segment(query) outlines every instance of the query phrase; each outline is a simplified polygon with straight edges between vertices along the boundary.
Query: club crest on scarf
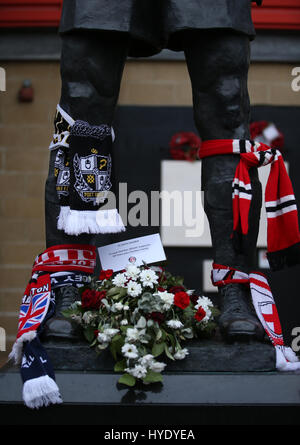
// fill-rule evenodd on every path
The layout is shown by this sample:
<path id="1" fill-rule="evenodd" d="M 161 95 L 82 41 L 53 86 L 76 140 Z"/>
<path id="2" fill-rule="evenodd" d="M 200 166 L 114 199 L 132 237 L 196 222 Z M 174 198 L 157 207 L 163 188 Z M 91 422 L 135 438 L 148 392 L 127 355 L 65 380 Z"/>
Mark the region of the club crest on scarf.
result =
<path id="1" fill-rule="evenodd" d="M 56 178 L 56 190 L 59 198 L 69 196 L 70 176 L 70 172 L 69 161 L 65 159 L 67 158 L 63 149 L 58 149 L 55 161 L 54 168 L 54 174 Z"/>
<path id="2" fill-rule="evenodd" d="M 76 153 L 73 160 L 74 166 L 74 170 L 76 181 L 74 187 L 78 193 L 82 201 L 91 203 L 95 206 L 105 201 L 108 192 L 112 186 L 110 179 L 111 169 L 111 156 L 99 155 L 97 150 L 92 148 L 91 150 L 91 154 L 87 156 L 80 156 Z"/>
<path id="3" fill-rule="evenodd" d="M 36 283 L 29 283 L 25 291 L 20 309 L 18 331 L 17 338 L 30 331 L 36 331 L 44 319 L 47 313 L 50 301 L 51 293 L 51 286 L 49 274 L 39 276 Z"/>

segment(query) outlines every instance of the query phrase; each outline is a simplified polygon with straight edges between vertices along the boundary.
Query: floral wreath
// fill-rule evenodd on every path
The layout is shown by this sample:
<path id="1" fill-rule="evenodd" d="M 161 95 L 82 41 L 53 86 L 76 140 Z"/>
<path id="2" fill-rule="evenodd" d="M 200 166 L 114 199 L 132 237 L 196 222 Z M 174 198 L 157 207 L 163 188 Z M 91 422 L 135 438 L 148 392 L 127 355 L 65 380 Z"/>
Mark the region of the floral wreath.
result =
<path id="1" fill-rule="evenodd" d="M 180 132 L 173 135 L 169 143 L 171 158 L 177 160 L 183 160 L 194 161 L 198 159 L 198 152 L 201 145 L 201 140 L 195 133 L 191 132 Z"/>
<path id="2" fill-rule="evenodd" d="M 274 123 L 263 120 L 261 121 L 255 121 L 250 124 L 250 133 L 251 139 L 256 141 L 265 143 L 271 147 L 277 149 L 282 150 L 284 146 L 284 136 L 282 132 L 278 129 Z"/>
<path id="3" fill-rule="evenodd" d="M 115 273 L 111 270 L 102 270 L 98 279 L 92 278 L 90 284 L 81 288 L 81 300 L 73 304 L 64 314 L 81 325 L 85 337 L 98 354 L 109 347 L 115 362 L 114 371 L 118 373 L 122 372 L 119 382 L 133 387 L 138 379 L 147 384 L 154 382 L 163 382 L 161 373 L 168 365 L 157 358 L 163 356 L 171 361 L 184 359 L 189 353 L 187 348 L 182 347 L 183 342 L 196 337 L 207 337 L 213 334 L 216 326 L 213 318 L 219 313 L 209 298 L 195 295 L 193 290 L 187 290 L 181 277 L 175 277 L 160 267 L 137 266 L 131 263 L 121 272 Z"/>

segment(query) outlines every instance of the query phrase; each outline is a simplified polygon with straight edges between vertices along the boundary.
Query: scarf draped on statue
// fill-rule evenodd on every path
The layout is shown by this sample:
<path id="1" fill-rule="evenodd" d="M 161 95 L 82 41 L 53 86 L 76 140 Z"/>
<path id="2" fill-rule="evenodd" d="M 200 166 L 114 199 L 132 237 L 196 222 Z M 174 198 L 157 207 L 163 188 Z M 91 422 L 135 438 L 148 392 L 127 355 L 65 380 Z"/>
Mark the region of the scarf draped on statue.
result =
<path id="1" fill-rule="evenodd" d="M 91 233 L 91 234 L 120 232 L 125 230 L 122 220 L 116 208 L 116 197 L 114 191 L 114 183 L 112 161 L 114 134 L 113 129 L 107 125 L 93 126 L 83 121 L 73 120 L 58 104 L 54 123 L 55 131 L 49 150 L 57 149 L 57 153 L 54 168 L 54 175 L 56 179 L 56 189 L 60 205 L 60 211 L 57 228 L 70 235 L 78 235 L 82 233 Z"/>
<path id="2" fill-rule="evenodd" d="M 25 290 L 20 309 L 17 338 L 9 356 L 17 364 L 21 363 L 21 374 L 23 382 L 23 400 L 28 408 L 36 408 L 62 402 L 58 386 L 55 381 L 54 372 L 46 352 L 39 339 L 45 323 L 55 312 L 55 288 L 70 285 L 79 287 L 89 280 L 89 276 L 93 273 L 96 262 L 96 247 L 88 245 L 59 245 L 47 249 L 36 258 L 32 269 L 32 276 Z"/>
<path id="3" fill-rule="evenodd" d="M 247 238 L 249 223 L 249 213 L 252 196 L 252 191 L 249 173 L 249 168 L 271 165 L 270 173 L 265 192 L 265 202 L 268 226 L 267 234 L 268 254 L 268 260 L 272 270 L 281 270 L 285 265 L 290 266 L 300 263 L 300 239 L 297 206 L 291 182 L 286 170 L 280 150 L 272 149 L 265 144 L 248 140 L 229 139 L 207 140 L 202 143 L 199 154 L 200 158 L 218 155 L 235 154 L 240 156 L 240 161 L 237 166 L 232 186 L 233 196 L 233 237 L 234 246 L 237 251 L 243 251 L 247 249 Z"/>
<path id="4" fill-rule="evenodd" d="M 300 370 L 300 362 L 296 355 L 290 347 L 286 347 L 284 343 L 281 326 L 275 302 L 266 277 L 261 272 L 255 272 L 248 274 L 233 268 L 221 265 L 213 264 L 212 277 L 212 282 L 214 286 L 221 287 L 230 284 L 236 283 L 250 286 L 252 302 L 256 312 L 257 316 L 266 332 L 275 348 L 276 354 L 276 368 L 280 371 L 291 371 Z"/>

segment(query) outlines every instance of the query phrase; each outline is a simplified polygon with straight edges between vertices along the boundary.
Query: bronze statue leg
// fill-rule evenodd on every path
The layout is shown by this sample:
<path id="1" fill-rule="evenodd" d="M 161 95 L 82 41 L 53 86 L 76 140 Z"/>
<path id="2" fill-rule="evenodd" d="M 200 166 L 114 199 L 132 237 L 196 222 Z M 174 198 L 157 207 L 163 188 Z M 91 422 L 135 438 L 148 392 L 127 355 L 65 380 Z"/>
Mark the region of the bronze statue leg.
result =
<path id="1" fill-rule="evenodd" d="M 203 140 L 214 139 L 249 139 L 249 99 L 247 85 L 247 80 L 249 64 L 249 41 L 247 36 L 233 32 L 207 31 L 188 41 L 185 50 L 185 54 L 192 85 L 195 124 Z M 249 248 L 247 253 L 237 253 L 234 249 L 230 236 L 233 228 L 232 207 L 232 194 L 231 185 L 239 158 L 234 155 L 221 155 L 205 158 L 202 162 L 202 185 L 204 192 L 204 207 L 209 221 L 215 262 L 237 268 L 246 272 L 250 271 L 255 264 L 255 254 L 259 223 L 261 203 L 261 186 L 258 178 L 257 169 L 252 169 L 250 173 L 253 191 L 253 197 L 250 214 Z M 253 338 L 261 338 L 263 332 L 249 305 L 248 292 L 244 286 L 238 285 L 227 285 L 220 291 L 222 300 L 221 305 L 222 312 L 219 322 L 221 331 L 227 339 Z"/>
<path id="2" fill-rule="evenodd" d="M 94 125 L 107 124 L 111 125 L 118 97 L 123 70 L 127 54 L 128 38 L 122 33 L 103 33 L 82 31 L 62 36 L 61 77 L 62 84 L 60 106 L 75 120 L 80 119 Z M 57 229 L 57 219 L 60 208 L 55 188 L 54 165 L 57 150 L 53 150 L 50 157 L 49 173 L 46 184 L 45 202 L 46 220 L 46 241 L 47 247 L 64 244 L 94 244 L 94 235 L 84 234 L 77 236 L 71 236 L 62 231 Z M 77 340 L 78 336 L 75 328 L 68 320 L 61 316 L 61 311 L 71 304 L 74 300 L 79 299 L 77 288 L 68 286 L 60 288 L 55 291 L 56 299 L 56 315 L 47 322 L 44 333 L 46 339 L 54 338 L 58 339 Z"/>
<path id="3" fill-rule="evenodd" d="M 61 92 L 60 105 L 74 120 L 79 119 L 86 121 L 94 125 L 107 124 L 111 125 L 118 97 L 123 70 L 127 55 L 128 39 L 125 34 L 85 31 L 62 35 L 61 76 L 62 87 Z M 46 220 L 46 242 L 47 248 L 54 245 L 75 243 L 80 244 L 93 244 L 94 235 L 83 234 L 78 236 L 70 236 L 57 229 L 57 219 L 59 212 L 59 204 L 55 188 L 54 165 L 57 150 L 53 150 L 50 157 L 49 172 L 46 184 L 45 204 Z"/>

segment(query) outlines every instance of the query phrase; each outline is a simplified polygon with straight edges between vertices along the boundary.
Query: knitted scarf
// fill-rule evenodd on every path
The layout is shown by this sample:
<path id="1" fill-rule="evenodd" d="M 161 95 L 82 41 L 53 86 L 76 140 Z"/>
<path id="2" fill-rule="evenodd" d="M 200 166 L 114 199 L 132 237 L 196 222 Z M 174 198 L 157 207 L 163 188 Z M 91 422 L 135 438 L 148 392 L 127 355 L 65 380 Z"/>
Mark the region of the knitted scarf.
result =
<path id="1" fill-rule="evenodd" d="M 271 168 L 265 192 L 265 203 L 267 215 L 268 228 L 267 232 L 268 260 L 272 270 L 281 270 L 285 265 L 289 266 L 300 263 L 300 239 L 297 206 L 291 182 L 286 170 L 284 162 L 280 151 L 273 149 L 262 143 L 245 140 L 232 139 L 222 140 L 203 141 L 199 154 L 200 158 L 218 155 L 235 154 L 240 156 L 240 161 L 236 169 L 232 185 L 233 211 L 233 232 L 232 236 L 235 248 L 239 251 L 245 251 L 247 247 L 247 237 L 249 225 L 249 213 L 252 196 L 252 191 L 249 173 L 249 168 L 263 166 L 271 164 Z"/>
<path id="2" fill-rule="evenodd" d="M 79 287 L 88 280 L 88 275 L 93 273 L 96 261 L 96 247 L 87 245 L 61 245 L 48 248 L 36 258 L 32 270 L 32 276 L 25 290 L 20 309 L 17 338 L 9 356 L 17 364 L 21 363 L 21 374 L 23 382 L 23 401 L 30 408 L 37 408 L 51 404 L 57 404 L 62 402 L 58 386 L 55 381 L 55 375 L 47 354 L 39 339 L 45 323 L 55 312 L 55 288 L 62 286 L 71 285 Z"/>
<path id="3" fill-rule="evenodd" d="M 74 121 L 58 104 L 54 123 L 55 129 L 52 141 L 49 146 L 50 150 L 57 149 L 54 171 L 56 182 L 56 189 L 61 208 L 57 226 L 59 230 L 63 230 L 70 235 L 78 235 L 82 233 L 92 233 L 90 234 L 119 232 L 126 230 L 116 208 L 112 162 L 114 134 L 113 129 L 107 125 L 93 126 L 81 120 Z"/>
<path id="4" fill-rule="evenodd" d="M 261 272 L 255 272 L 248 274 L 227 266 L 213 264 L 212 277 L 212 281 L 213 285 L 220 287 L 224 286 L 228 284 L 237 283 L 246 285 L 250 287 L 252 302 L 256 312 L 257 316 L 266 332 L 275 348 L 276 354 L 276 368 L 281 371 L 291 371 L 300 370 L 300 362 L 296 355 L 291 348 L 285 346 L 280 322 L 275 302 L 266 277 Z"/>

